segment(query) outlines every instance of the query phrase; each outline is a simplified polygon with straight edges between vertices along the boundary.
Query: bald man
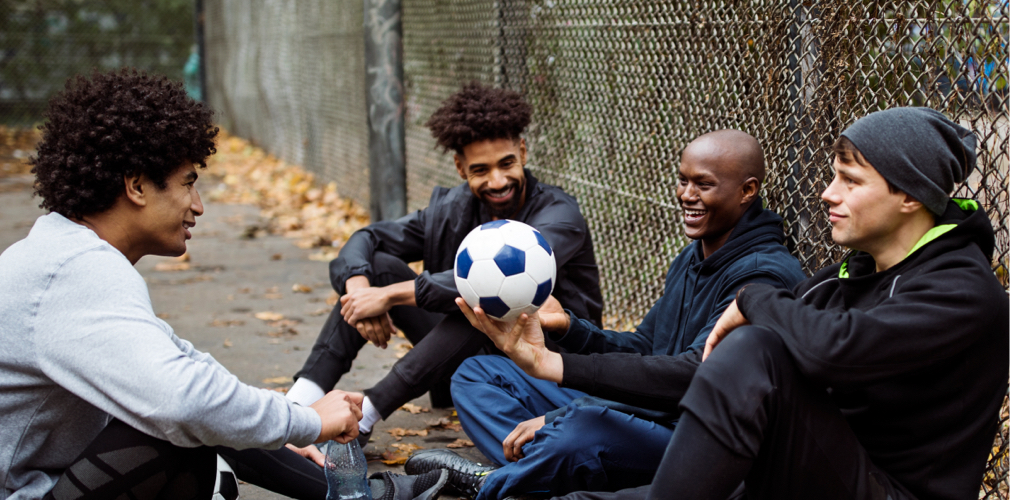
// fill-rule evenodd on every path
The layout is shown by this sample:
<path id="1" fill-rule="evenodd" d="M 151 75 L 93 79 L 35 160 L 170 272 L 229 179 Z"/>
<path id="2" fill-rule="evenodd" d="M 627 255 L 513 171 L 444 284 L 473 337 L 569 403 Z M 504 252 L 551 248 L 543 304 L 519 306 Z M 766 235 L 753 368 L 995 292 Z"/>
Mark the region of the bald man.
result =
<path id="1" fill-rule="evenodd" d="M 450 469 L 450 483 L 462 493 L 483 498 L 501 498 L 513 494 L 548 492 L 555 495 L 578 490 L 609 491 L 650 483 L 676 425 L 677 415 L 623 405 L 528 376 L 509 359 L 501 356 L 481 356 L 467 359 L 452 378 L 452 394 L 463 429 L 485 455 L 503 467 L 476 465 L 445 449 L 417 452 L 406 465 L 408 474 L 439 468 Z M 758 194 L 765 170 L 762 150 L 756 138 L 737 130 L 722 130 L 702 135 L 687 146 L 681 157 L 676 198 L 681 207 L 685 234 L 693 241 L 674 259 L 667 274 L 664 292 L 634 332 L 605 331 L 563 309 L 552 299 L 540 311 L 541 325 L 551 338 L 569 353 L 587 354 L 617 352 L 637 355 L 684 356 L 684 376 L 689 378 L 699 364 L 707 335 L 742 286 L 759 282 L 788 289 L 805 277 L 796 259 L 785 249 L 781 217 L 763 208 Z M 669 384 L 669 380 L 654 380 L 657 385 Z M 619 379 L 619 372 L 607 375 Z"/>

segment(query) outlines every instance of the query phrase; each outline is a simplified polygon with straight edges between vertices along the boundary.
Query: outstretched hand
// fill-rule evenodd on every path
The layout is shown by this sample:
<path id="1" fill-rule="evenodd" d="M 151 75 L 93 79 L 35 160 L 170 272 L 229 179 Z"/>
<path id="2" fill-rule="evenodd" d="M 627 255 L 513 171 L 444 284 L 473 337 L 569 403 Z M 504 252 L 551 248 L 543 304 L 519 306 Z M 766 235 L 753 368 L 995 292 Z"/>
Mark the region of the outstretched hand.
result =
<path id="1" fill-rule="evenodd" d="M 710 333 L 706 342 L 703 354 L 702 361 L 705 361 L 718 344 L 731 332 L 738 327 L 751 324 L 740 311 L 735 299 L 724 311 Z"/>
<path id="2" fill-rule="evenodd" d="M 537 313 L 530 316 L 524 312 L 513 325 L 489 318 L 480 307 L 473 309 L 461 298 L 457 298 L 456 303 L 472 325 L 490 338 L 498 348 L 502 351 L 530 376 L 540 379 L 560 383 L 563 375 L 563 364 L 560 354 L 548 350 L 545 345 L 544 336 Z"/>

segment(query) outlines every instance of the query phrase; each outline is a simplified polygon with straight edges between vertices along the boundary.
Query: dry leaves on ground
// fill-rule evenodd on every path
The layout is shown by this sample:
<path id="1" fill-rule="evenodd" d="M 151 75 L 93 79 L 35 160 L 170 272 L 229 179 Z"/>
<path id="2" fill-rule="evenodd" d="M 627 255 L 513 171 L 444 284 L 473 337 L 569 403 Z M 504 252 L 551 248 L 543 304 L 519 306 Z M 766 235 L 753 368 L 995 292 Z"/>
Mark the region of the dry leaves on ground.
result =
<path id="1" fill-rule="evenodd" d="M 427 421 L 427 425 L 432 428 L 436 428 L 454 431 L 458 432 L 461 431 L 461 424 L 457 421 L 450 420 L 448 417 L 442 417 L 438 419 L 431 421 Z"/>
<path id="2" fill-rule="evenodd" d="M 245 320 L 229 320 L 215 319 L 208 325 L 214 327 L 224 327 L 241 326 L 245 324 Z"/>
<path id="3" fill-rule="evenodd" d="M 419 449 L 423 449 L 423 446 L 420 446 L 411 442 L 395 442 L 391 445 L 396 448 L 396 452 L 384 452 L 379 457 L 383 464 L 390 466 L 401 466 L 406 464 L 411 455 Z"/>
<path id="4" fill-rule="evenodd" d="M 411 343 L 407 342 L 400 342 L 393 344 L 395 351 L 394 356 L 397 358 L 401 358 L 405 356 L 413 347 Z"/>
<path id="5" fill-rule="evenodd" d="M 261 320 L 269 322 L 272 321 L 278 321 L 284 319 L 284 315 L 283 314 L 270 311 L 265 311 L 263 312 L 259 312 L 254 315 L 255 318 Z"/>
<path id="6" fill-rule="evenodd" d="M 297 166 L 287 164 L 251 145 L 246 141 L 222 131 L 218 137 L 217 154 L 208 160 L 208 173 L 221 179 L 219 186 L 209 193 L 209 199 L 222 202 L 254 204 L 261 208 L 261 214 L 269 221 L 266 228 L 269 232 L 297 239 L 296 245 L 302 248 L 320 248 L 321 257 L 329 261 L 352 233 L 368 224 L 369 216 L 365 209 L 351 200 L 339 197 L 336 183 L 318 186 L 314 175 Z M 250 237 L 257 237 L 254 230 Z"/>
<path id="7" fill-rule="evenodd" d="M 403 437 L 410 436 L 414 436 L 425 437 L 429 434 L 427 429 L 407 429 L 396 427 L 398 428 L 389 429 L 387 432 L 397 440 L 395 441 L 400 441 Z"/>
<path id="8" fill-rule="evenodd" d="M 474 443 L 471 440 L 460 438 L 453 442 L 446 445 L 447 448 L 455 448 L 474 447 Z"/>
<path id="9" fill-rule="evenodd" d="M 292 292 L 297 293 L 311 293 L 313 289 L 309 286 L 301 284 L 296 283 L 292 285 Z"/>
<path id="10" fill-rule="evenodd" d="M 423 407 L 409 403 L 407 403 L 400 407 L 401 410 L 407 411 L 412 414 L 425 413 L 431 412 L 429 408 Z"/>
<path id="11" fill-rule="evenodd" d="M 289 384 L 293 383 L 293 378 L 286 376 L 280 376 L 276 377 L 268 378 L 262 380 L 263 383 L 276 385 L 280 385 Z"/>
<path id="12" fill-rule="evenodd" d="M 41 139 L 41 133 L 36 127 L 22 128 L 16 128 L 0 125 L 0 177 L 14 175 L 24 175 L 29 174 L 32 167 L 27 162 L 29 156 L 35 154 L 36 143 Z"/>

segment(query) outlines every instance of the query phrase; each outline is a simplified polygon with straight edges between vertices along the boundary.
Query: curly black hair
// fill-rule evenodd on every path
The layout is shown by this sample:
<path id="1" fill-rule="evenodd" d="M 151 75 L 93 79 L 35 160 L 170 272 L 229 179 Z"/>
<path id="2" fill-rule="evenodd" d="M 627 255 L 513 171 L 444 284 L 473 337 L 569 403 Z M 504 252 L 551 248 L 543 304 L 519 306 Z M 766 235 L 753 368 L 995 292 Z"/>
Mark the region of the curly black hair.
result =
<path id="1" fill-rule="evenodd" d="M 181 83 L 128 68 L 108 73 L 93 72 L 89 79 L 79 75 L 68 80 L 65 89 L 50 100 L 43 125 L 39 127 L 43 134 L 36 156 L 29 158 L 36 178 L 34 194 L 42 198 L 40 207 L 70 218 L 79 218 L 108 210 L 124 191 L 124 176 L 144 174 L 160 188 L 165 188 L 167 178 L 187 161 L 205 168 L 206 158 L 215 153 L 214 140 L 219 130 L 212 124 L 212 112 L 203 104 L 188 97 Z"/>
<path id="2" fill-rule="evenodd" d="M 531 121 L 531 107 L 525 101 L 520 93 L 514 91 L 483 86 L 475 81 L 464 86 L 461 90 L 449 97 L 424 125 L 430 129 L 438 145 L 446 151 L 452 150 L 461 155 L 465 145 L 482 140 L 507 138 L 517 140 Z"/>

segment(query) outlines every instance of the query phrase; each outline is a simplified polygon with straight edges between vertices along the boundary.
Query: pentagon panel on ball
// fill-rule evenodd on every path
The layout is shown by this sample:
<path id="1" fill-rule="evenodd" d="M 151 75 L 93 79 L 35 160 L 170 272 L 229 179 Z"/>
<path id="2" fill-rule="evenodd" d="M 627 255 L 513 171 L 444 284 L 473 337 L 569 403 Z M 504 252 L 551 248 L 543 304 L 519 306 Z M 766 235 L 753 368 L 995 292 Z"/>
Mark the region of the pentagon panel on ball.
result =
<path id="1" fill-rule="evenodd" d="M 483 224 L 469 233 L 464 239 L 456 253 L 455 268 L 455 282 L 460 296 L 473 308 L 480 306 L 488 316 L 504 321 L 514 321 L 524 312 L 531 314 L 540 307 L 552 292 L 556 278 L 556 266 L 553 250 L 538 230 L 526 224 L 510 220 L 498 220 Z"/>

